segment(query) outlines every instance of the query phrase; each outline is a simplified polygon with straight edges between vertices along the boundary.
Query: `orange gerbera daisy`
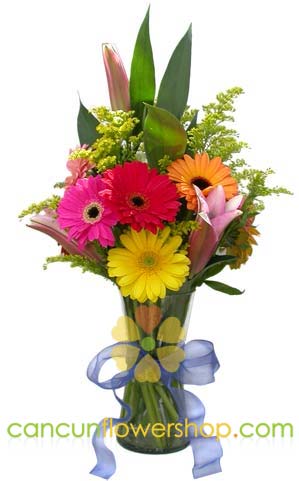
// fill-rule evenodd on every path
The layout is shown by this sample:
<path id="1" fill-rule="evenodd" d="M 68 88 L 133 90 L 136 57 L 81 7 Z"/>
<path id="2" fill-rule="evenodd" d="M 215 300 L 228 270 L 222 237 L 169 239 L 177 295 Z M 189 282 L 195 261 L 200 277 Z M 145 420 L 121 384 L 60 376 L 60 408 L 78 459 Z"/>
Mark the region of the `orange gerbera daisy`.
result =
<path id="1" fill-rule="evenodd" d="M 237 235 L 233 243 L 226 248 L 226 253 L 230 255 L 236 256 L 236 260 L 230 264 L 230 269 L 237 269 L 241 267 L 241 265 L 246 263 L 252 254 L 253 250 L 253 245 L 257 245 L 257 240 L 256 242 L 255 236 L 259 236 L 260 232 L 252 225 L 254 221 L 254 217 L 250 217 L 252 218 L 248 218 L 246 224 L 237 231 Z"/>
<path id="2" fill-rule="evenodd" d="M 196 185 L 206 197 L 215 186 L 219 185 L 223 186 L 227 201 L 238 193 L 238 186 L 236 181 L 231 175 L 230 169 L 222 163 L 221 158 L 217 157 L 210 159 L 207 153 L 196 153 L 194 159 L 188 155 L 184 155 L 184 159 L 176 159 L 168 168 L 168 174 L 171 180 L 177 183 L 178 191 L 181 197 L 185 197 L 187 202 L 187 208 L 190 210 L 198 210 L 197 197 L 193 185 Z"/>

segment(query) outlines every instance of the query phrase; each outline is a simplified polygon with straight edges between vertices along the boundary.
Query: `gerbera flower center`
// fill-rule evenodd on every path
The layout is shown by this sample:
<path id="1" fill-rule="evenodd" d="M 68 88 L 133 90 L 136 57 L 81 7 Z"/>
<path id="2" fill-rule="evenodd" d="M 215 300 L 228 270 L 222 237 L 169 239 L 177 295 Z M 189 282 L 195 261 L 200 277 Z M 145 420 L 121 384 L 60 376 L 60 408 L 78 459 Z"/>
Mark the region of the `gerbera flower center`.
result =
<path id="1" fill-rule="evenodd" d="M 148 208 L 149 204 L 149 200 L 143 195 L 138 193 L 133 193 L 132 195 L 131 193 L 127 200 L 129 205 L 135 209 L 144 210 L 142 209 Z"/>
<path id="2" fill-rule="evenodd" d="M 212 185 L 207 179 L 200 177 L 199 177 L 191 180 L 191 183 L 195 185 L 201 190 L 203 190 Z"/>
<path id="3" fill-rule="evenodd" d="M 88 204 L 84 209 L 83 214 L 83 218 L 86 223 L 90 223 L 91 224 L 97 222 L 101 219 L 103 212 L 103 208 L 101 204 L 97 202 L 95 202 Z"/>
<path id="4" fill-rule="evenodd" d="M 136 196 L 131 199 L 132 202 L 135 206 L 140 207 L 144 205 L 144 199 L 139 196 Z"/>
<path id="5" fill-rule="evenodd" d="M 159 259 L 158 255 L 154 252 L 150 251 L 143 253 L 141 257 L 140 255 L 139 262 L 139 266 L 147 271 L 154 270 L 157 266 Z"/>

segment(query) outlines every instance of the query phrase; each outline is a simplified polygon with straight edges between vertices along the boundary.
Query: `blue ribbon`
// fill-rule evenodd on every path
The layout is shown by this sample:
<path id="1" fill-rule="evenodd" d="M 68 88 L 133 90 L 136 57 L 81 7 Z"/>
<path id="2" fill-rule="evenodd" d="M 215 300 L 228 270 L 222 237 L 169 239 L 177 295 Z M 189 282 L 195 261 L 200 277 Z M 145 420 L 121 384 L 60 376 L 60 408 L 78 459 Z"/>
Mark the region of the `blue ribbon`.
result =
<path id="1" fill-rule="evenodd" d="M 160 364 L 161 374 L 161 380 L 170 391 L 176 403 L 180 419 L 188 419 L 188 424 L 195 423 L 198 427 L 204 423 L 205 409 L 203 403 L 192 393 L 183 389 L 174 388 L 171 385 L 174 378 L 182 384 L 197 385 L 205 385 L 215 381 L 214 375 L 220 366 L 211 342 L 202 340 L 193 340 L 184 345 L 185 358 L 176 373 L 168 373 Z M 104 389 L 112 390 L 116 399 L 126 412 L 125 418 L 111 418 L 111 427 L 121 422 L 128 422 L 132 416 L 130 406 L 121 400 L 116 394 L 116 390 L 127 385 L 134 377 L 134 371 L 139 359 L 131 369 L 117 374 L 110 379 L 102 382 L 99 381 L 99 374 L 104 364 L 112 358 L 112 351 L 117 346 L 137 346 L 136 343 L 123 342 L 107 347 L 94 357 L 88 366 L 87 375 L 90 380 L 98 386 Z M 223 453 L 220 442 L 214 437 L 197 436 L 196 430 L 188 430 L 188 435 L 194 458 L 193 477 L 198 478 L 221 472 L 220 459 Z M 98 462 L 90 473 L 108 480 L 116 471 L 116 463 L 114 455 L 105 445 L 105 418 L 100 423 L 93 436 L 93 445 Z M 141 356 L 147 354 L 140 349 Z"/>

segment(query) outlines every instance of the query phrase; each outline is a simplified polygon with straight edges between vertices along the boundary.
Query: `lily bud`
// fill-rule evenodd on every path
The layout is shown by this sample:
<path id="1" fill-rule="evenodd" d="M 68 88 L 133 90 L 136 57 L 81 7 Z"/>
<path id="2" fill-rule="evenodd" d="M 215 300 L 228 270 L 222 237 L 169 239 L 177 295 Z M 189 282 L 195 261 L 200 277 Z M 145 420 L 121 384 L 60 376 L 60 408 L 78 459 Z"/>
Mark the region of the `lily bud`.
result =
<path id="1" fill-rule="evenodd" d="M 123 63 L 115 46 L 106 42 L 102 46 L 103 57 L 106 73 L 109 91 L 111 106 L 112 110 L 118 110 L 129 111 L 130 109 L 129 82 Z"/>

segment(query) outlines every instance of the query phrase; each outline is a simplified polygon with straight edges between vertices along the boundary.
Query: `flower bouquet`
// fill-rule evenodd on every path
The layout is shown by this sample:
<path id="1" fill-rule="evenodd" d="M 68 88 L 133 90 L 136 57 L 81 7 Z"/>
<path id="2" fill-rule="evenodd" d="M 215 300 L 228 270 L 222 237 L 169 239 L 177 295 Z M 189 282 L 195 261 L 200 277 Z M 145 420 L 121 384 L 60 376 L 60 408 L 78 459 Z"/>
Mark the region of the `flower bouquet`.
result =
<path id="1" fill-rule="evenodd" d="M 66 165 L 70 175 L 54 186 L 62 192 L 24 210 L 20 216 L 32 215 L 29 227 L 47 234 L 57 241 L 61 249 L 59 255 L 48 258 L 46 264 L 61 261 L 111 280 L 119 289 L 123 304 L 123 312 L 112 332 L 116 343 L 104 349 L 93 358 L 88 368 L 88 378 L 102 388 L 112 390 L 121 407 L 120 417 L 102 420 L 92 439 L 98 461 L 91 473 L 108 479 L 116 470 L 114 454 L 104 445 L 107 428 L 114 428 L 119 442 L 123 447 L 137 452 L 155 454 L 175 452 L 191 444 L 195 461 L 192 475 L 196 478 L 220 471 L 221 446 L 218 440 L 207 435 L 202 427 L 204 422 L 204 406 L 194 394 L 185 389 L 186 385 L 203 385 L 214 381 L 214 375 L 219 366 L 212 343 L 201 340 L 186 341 L 189 318 L 195 289 L 204 284 L 217 291 L 231 295 L 240 295 L 241 291 L 213 279 L 226 267 L 237 269 L 249 259 L 259 233 L 255 225 L 256 217 L 264 207 L 262 197 L 288 192 L 285 188 L 267 186 L 267 177 L 274 171 L 251 169 L 245 161 L 237 156 L 247 145 L 232 126 L 235 100 L 243 91 L 236 87 L 217 95 L 216 101 L 194 110 L 187 105 L 190 79 L 191 53 L 191 26 L 175 48 L 158 89 L 155 85 L 155 70 L 149 32 L 149 10 L 138 33 L 133 56 L 129 81 L 117 49 L 109 44 L 103 44 L 103 54 L 112 108 L 98 107 L 88 110 L 81 101 L 78 117 L 79 146 L 71 150 Z M 99 376 L 104 363 L 114 360 L 116 372 L 110 380 L 100 380 Z M 115 392 L 120 388 L 124 388 L 123 399 Z"/>

